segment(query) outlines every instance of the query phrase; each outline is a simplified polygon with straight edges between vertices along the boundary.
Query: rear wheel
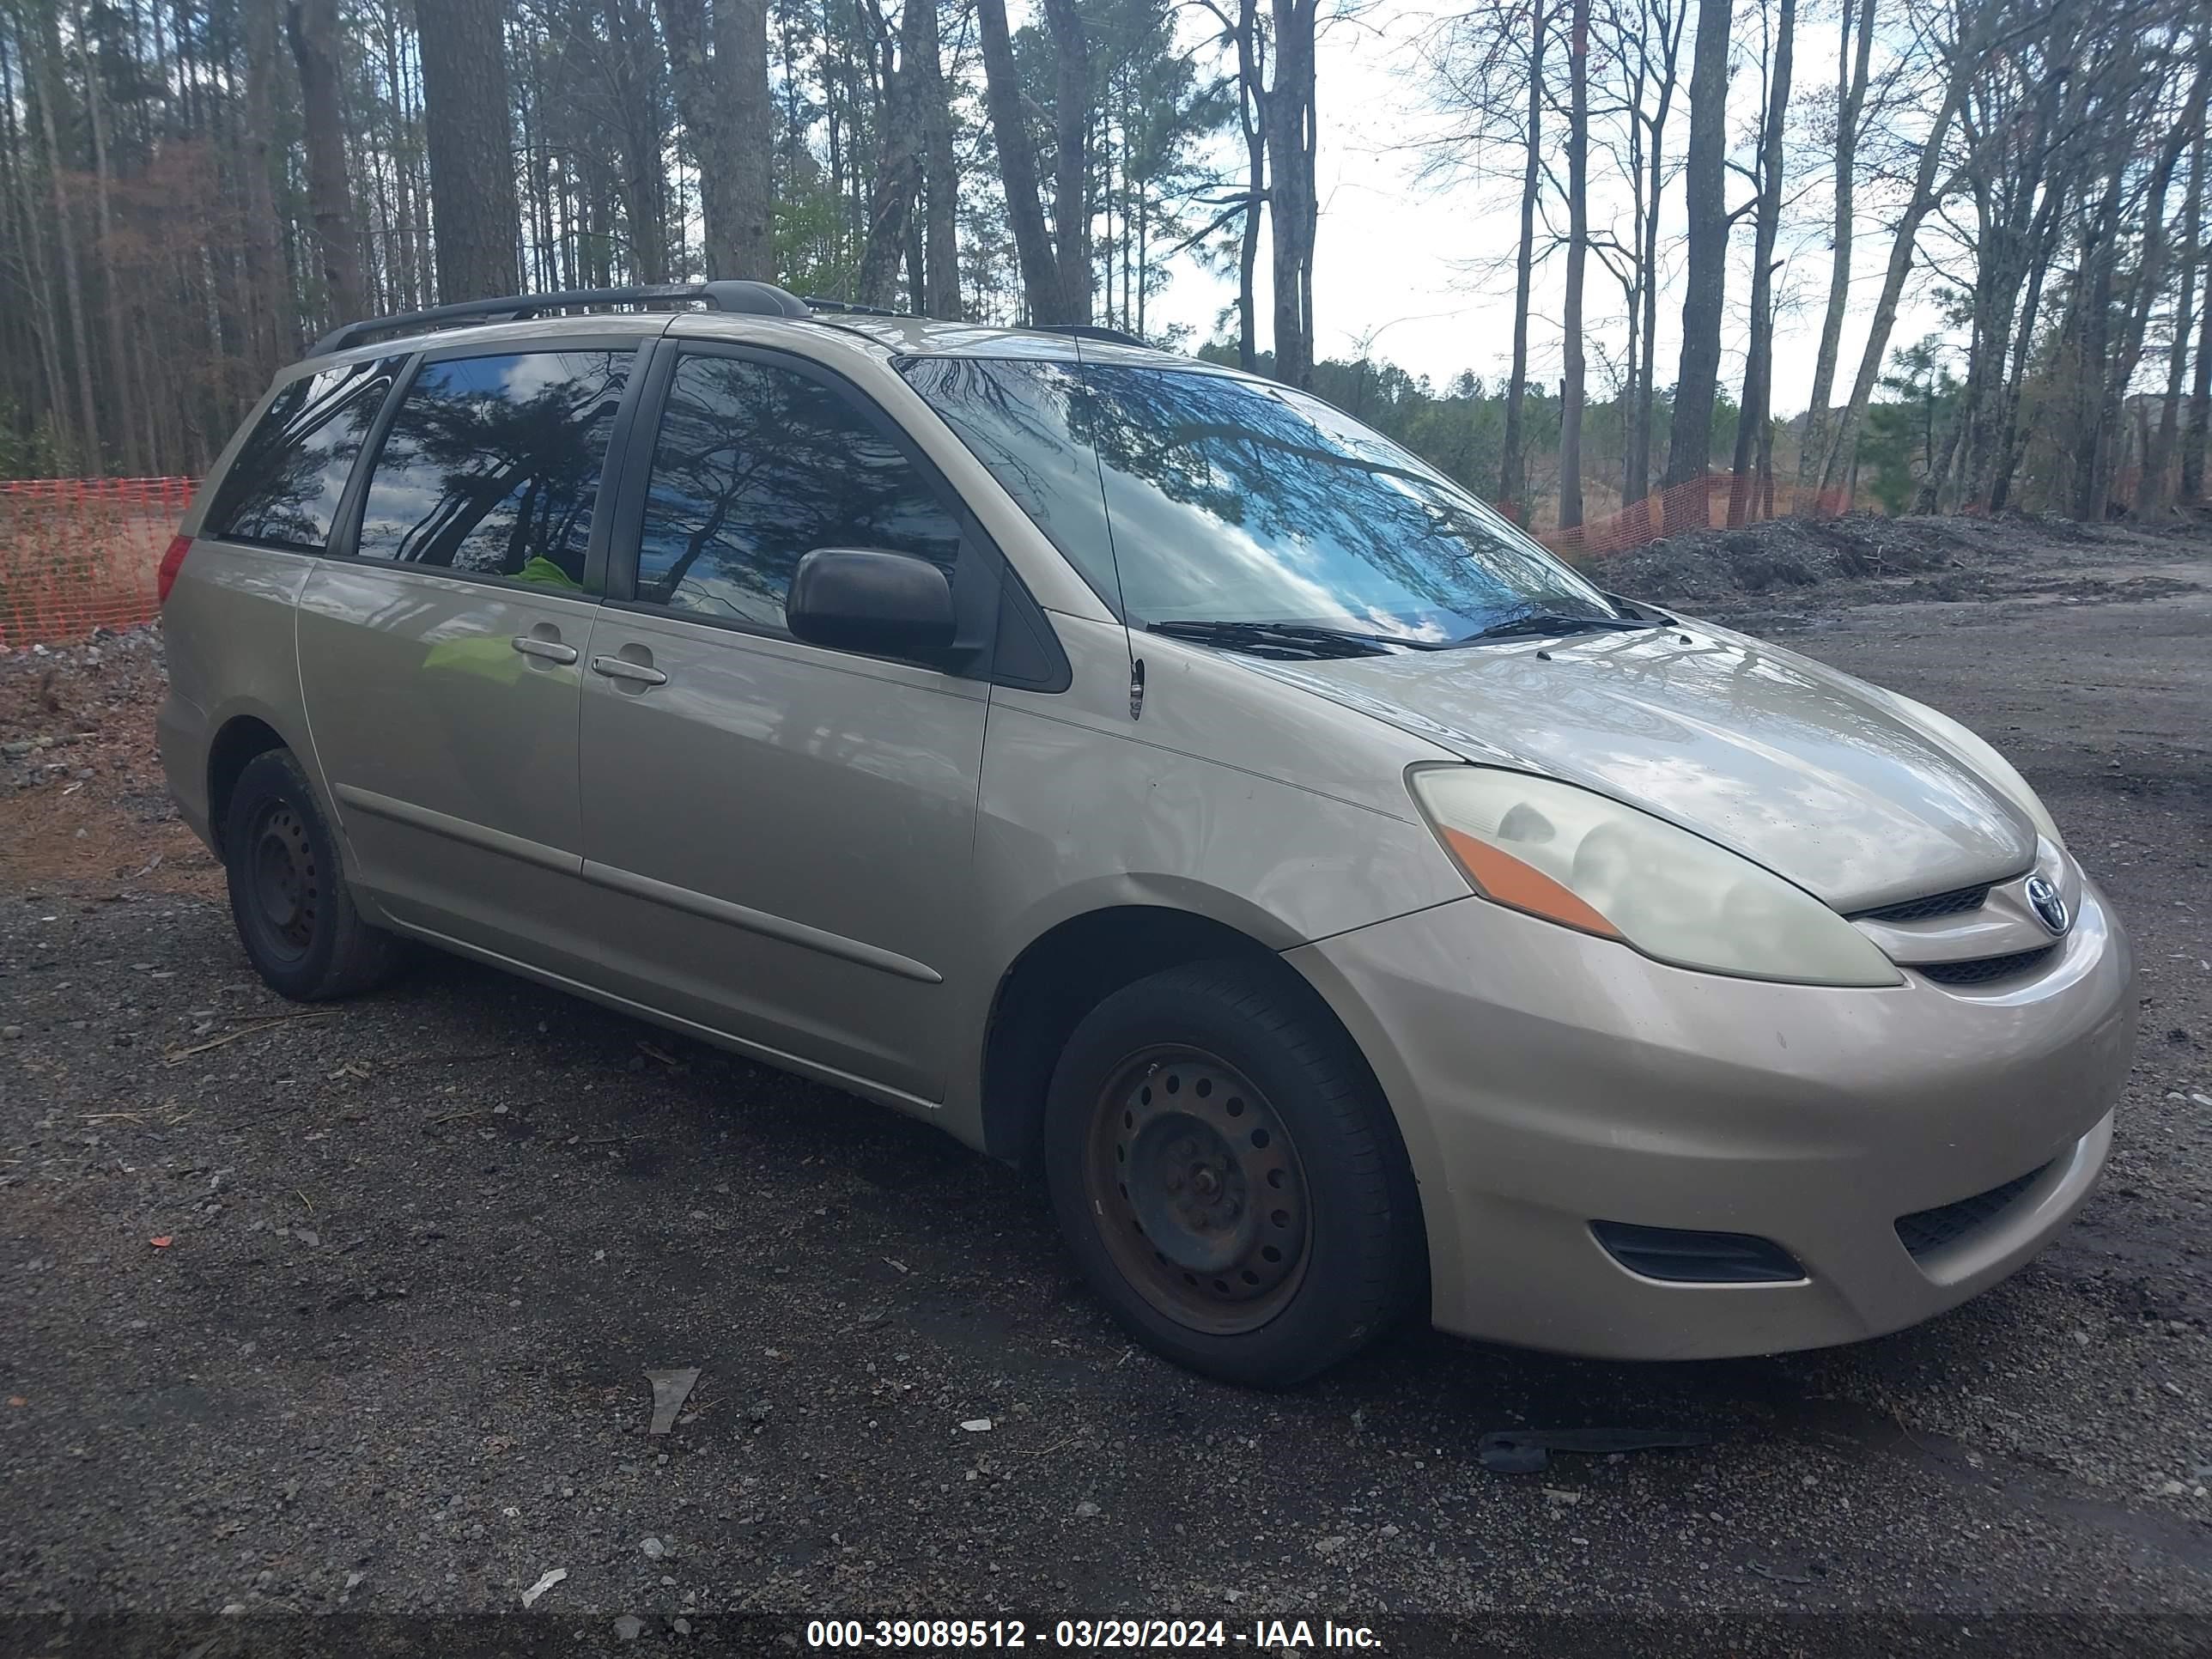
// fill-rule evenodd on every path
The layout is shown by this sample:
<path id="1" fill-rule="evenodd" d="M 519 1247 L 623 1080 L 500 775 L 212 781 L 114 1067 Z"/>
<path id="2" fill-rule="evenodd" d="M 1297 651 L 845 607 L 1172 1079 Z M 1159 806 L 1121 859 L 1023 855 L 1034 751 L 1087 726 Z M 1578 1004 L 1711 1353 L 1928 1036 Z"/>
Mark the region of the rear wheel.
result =
<path id="1" fill-rule="evenodd" d="M 1056 1070 L 1047 1109 L 1047 1171 L 1058 1220 L 1094 1286 L 1132 1333 L 1163 1354 L 1212 1376 L 1261 1386 L 1290 1386 L 1338 1362 L 1386 1329 L 1425 1286 L 1425 1257 L 1413 1182 L 1393 1118 L 1346 1036 L 1306 988 L 1276 964 L 1224 962 L 1176 969 L 1128 987 L 1105 1000 L 1079 1025 Z"/>
<path id="2" fill-rule="evenodd" d="M 256 970 L 271 988 L 297 1001 L 342 997 L 370 988 L 387 977 L 398 961 L 399 942 L 362 920 L 345 881 L 334 839 L 297 759 L 287 750 L 273 750 L 249 761 L 233 790 L 225 817 L 222 840 L 232 912 L 241 942 Z"/>

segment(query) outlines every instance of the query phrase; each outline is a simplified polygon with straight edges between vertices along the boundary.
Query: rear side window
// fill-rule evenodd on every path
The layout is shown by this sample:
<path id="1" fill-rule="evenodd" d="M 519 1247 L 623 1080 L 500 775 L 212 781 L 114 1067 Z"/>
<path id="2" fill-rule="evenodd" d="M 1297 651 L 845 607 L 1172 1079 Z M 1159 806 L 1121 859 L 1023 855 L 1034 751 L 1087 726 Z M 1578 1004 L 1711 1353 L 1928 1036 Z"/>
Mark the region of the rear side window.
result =
<path id="1" fill-rule="evenodd" d="M 568 350 L 448 360 L 425 363 L 404 393 L 368 482 L 356 550 L 359 556 L 564 588 L 579 588 L 611 425 L 634 356 L 630 351 Z"/>
<path id="2" fill-rule="evenodd" d="M 781 630 L 786 598 L 799 560 L 820 546 L 874 549 L 927 559 L 951 572 L 957 556 L 960 530 L 920 471 L 845 396 L 809 376 L 757 361 L 694 355 L 678 362 L 657 435 L 641 533 L 635 598 L 715 618 Z"/>
<path id="3" fill-rule="evenodd" d="M 325 548 L 340 496 L 402 358 L 347 364 L 299 377 L 281 388 L 252 431 L 220 485 L 203 526 L 204 535 L 317 552 Z"/>

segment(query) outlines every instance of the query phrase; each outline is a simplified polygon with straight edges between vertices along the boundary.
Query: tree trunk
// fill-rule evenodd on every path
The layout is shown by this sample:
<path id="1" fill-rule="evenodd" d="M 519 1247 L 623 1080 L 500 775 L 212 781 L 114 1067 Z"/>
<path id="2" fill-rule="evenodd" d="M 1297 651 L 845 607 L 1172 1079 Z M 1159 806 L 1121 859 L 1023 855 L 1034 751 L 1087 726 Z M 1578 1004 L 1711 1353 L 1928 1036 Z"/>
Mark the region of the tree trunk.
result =
<path id="1" fill-rule="evenodd" d="M 2206 469 L 2212 461 L 2212 266 L 2205 270 L 2204 299 L 2201 306 L 2191 394 L 2182 447 L 2179 500 L 2193 505 L 2203 502 Z M 2210 241 L 2199 227 L 2199 245 L 2202 249 Z"/>
<path id="2" fill-rule="evenodd" d="M 88 111 L 95 163 L 98 241 L 95 255 L 100 273 L 111 387 L 119 392 L 126 380 L 130 351 L 126 338 L 126 304 L 114 269 L 115 236 L 112 208 L 113 183 L 106 103 L 101 89 L 101 71 L 94 57 L 82 3 L 73 4 L 73 21 L 86 83 Z M 122 395 L 122 465 L 126 475 L 143 476 L 151 469 L 144 435 L 145 410 L 137 400 Z M 273 206 L 261 222 L 260 233 L 274 242 Z M 256 378 L 272 370 L 275 365 L 264 362 L 255 365 Z M 257 235 L 249 226 L 249 239 Z"/>
<path id="3" fill-rule="evenodd" d="M 771 163 L 773 111 L 767 75 L 767 0 L 714 0 L 710 15 L 708 0 L 656 0 L 669 50 L 677 106 L 698 166 L 706 271 L 710 278 L 774 281 L 776 274 L 772 229 Z"/>
<path id="4" fill-rule="evenodd" d="M 240 160 L 245 194 L 246 257 L 252 290 L 256 378 L 264 378 L 295 355 L 298 342 L 279 237 L 280 222 L 275 203 L 272 168 L 276 118 L 275 82 L 280 31 L 279 0 L 246 0 L 244 15 L 246 62 L 245 142 Z"/>
<path id="5" fill-rule="evenodd" d="M 1517 252 L 1511 365 L 1506 390 L 1499 497 L 1500 508 L 1525 527 L 1529 520 L 1525 451 L 1525 390 L 1528 371 L 1529 319 L 1534 248 L 1536 205 L 1541 177 L 1542 74 L 1549 20 L 1542 0 L 1533 0 L 1530 19 L 1532 31 Z"/>
<path id="6" fill-rule="evenodd" d="M 1040 200 L 1036 161 L 1025 116 L 1003 0 L 975 0 L 986 82 L 986 102 L 999 157 L 1003 186 L 1027 310 L 1031 322 L 1054 323 L 1079 320 L 1066 313 L 1066 294 Z"/>
<path id="7" fill-rule="evenodd" d="M 670 241 L 665 203 L 667 182 L 664 155 L 667 137 L 661 105 L 653 94 L 659 44 L 652 29 L 649 0 L 605 0 L 603 13 L 608 40 L 616 112 L 612 136 L 619 145 L 618 188 L 629 234 L 629 279 L 643 284 L 665 284 L 671 277 Z M 515 219 L 519 230 L 522 219 L 519 202 Z"/>
<path id="8" fill-rule="evenodd" d="M 898 61 L 883 77 L 877 175 L 872 190 L 855 297 L 870 306 L 888 307 L 895 297 L 899 264 L 905 252 L 914 207 L 920 190 L 921 158 L 915 70 L 917 19 L 930 12 L 934 0 L 907 0 L 901 25 Z M 885 27 L 879 9 L 871 0 L 866 10 L 878 31 Z"/>
<path id="9" fill-rule="evenodd" d="M 1316 0 L 1273 0 L 1276 76 L 1267 103 L 1274 322 L 1275 379 L 1301 388 L 1310 385 L 1312 368 L 1311 264 L 1316 222 L 1314 179 L 1316 65 L 1315 59 Z"/>
<path id="10" fill-rule="evenodd" d="M 2212 60 L 2200 62 L 2182 120 L 2161 145 L 2149 184 L 2137 261 L 2120 352 L 2106 379 L 2104 412 L 2099 424 L 2106 439 L 2099 447 L 2096 482 L 2100 494 L 2109 499 L 2118 466 L 2110 436 L 2120 425 L 2128 388 L 2140 363 L 2150 313 L 2163 285 L 2167 240 L 2165 205 L 2173 172 L 2194 134 L 2203 127 L 2209 95 L 2212 95 Z"/>
<path id="11" fill-rule="evenodd" d="M 1057 264 L 1063 299 L 1060 320 L 1088 324 L 1093 316 L 1090 198 L 1091 94 L 1087 27 L 1076 0 L 1042 0 L 1055 51 L 1056 76 L 1054 114 L 1055 149 L 1054 221 Z"/>
<path id="12" fill-rule="evenodd" d="M 2055 185 L 2037 212 L 2040 228 L 2034 234 L 2025 299 L 2015 327 L 2002 397 L 2002 433 L 1996 446 L 1991 471 L 1985 491 L 1978 479 L 1972 482 L 1973 499 L 1984 500 L 1990 514 L 2002 511 L 2025 443 L 2018 422 L 2025 375 L 2040 310 L 2041 296 L 2057 242 L 2061 209 L 2065 198 L 2063 186 Z"/>
<path id="13" fill-rule="evenodd" d="M 288 34 L 301 84 L 309 204 L 331 319 L 340 322 L 359 319 L 366 314 L 365 296 L 345 157 L 341 112 L 337 0 L 292 0 L 288 9 Z"/>
<path id="14" fill-rule="evenodd" d="M 82 450 L 81 464 L 88 473 L 106 472 L 85 313 L 86 302 L 78 265 L 76 229 L 66 178 L 69 170 L 59 147 L 54 105 L 63 84 L 58 18 L 50 11 L 45 15 L 42 28 L 24 31 L 27 88 L 35 91 L 54 204 L 61 267 L 73 346 Z"/>
<path id="15" fill-rule="evenodd" d="M 956 320 L 963 317 L 957 252 L 958 173 L 950 88 L 944 75 L 937 0 L 906 0 L 920 11 L 915 38 L 915 97 L 919 103 L 923 149 L 922 173 L 924 210 L 922 271 L 916 307 L 931 316 Z"/>
<path id="16" fill-rule="evenodd" d="M 1582 444 L 1585 375 L 1583 331 L 1583 289 L 1588 246 L 1588 64 L 1589 0 L 1571 0 L 1569 44 L 1570 108 L 1567 155 L 1569 228 L 1564 311 L 1564 374 L 1562 386 L 1558 526 L 1561 532 L 1578 528 L 1583 521 Z"/>
<path id="17" fill-rule="evenodd" d="M 1733 526 L 1743 523 L 1753 501 L 1752 472 L 1759 453 L 1771 448 L 1769 430 L 1774 320 L 1771 290 L 1775 246 L 1778 234 L 1784 183 L 1784 131 L 1790 94 L 1796 0 L 1779 0 L 1759 164 L 1759 194 L 1756 213 L 1747 363 L 1733 459 L 1729 520 Z"/>
<path id="18" fill-rule="evenodd" d="M 1655 411 L 1660 212 L 1664 190 L 1664 137 L 1677 86 L 1680 22 L 1687 15 L 1686 9 L 1659 16 L 1660 44 L 1663 55 L 1658 102 L 1648 127 L 1647 187 L 1640 247 L 1640 358 L 1636 368 L 1636 393 L 1623 501 L 1642 502 L 1649 495 Z"/>
<path id="19" fill-rule="evenodd" d="M 15 173 L 15 194 L 24 232 L 25 272 L 31 295 L 31 326 L 38 342 L 47 406 L 51 414 L 57 462 L 66 466 L 76 452 L 75 428 L 59 348 L 51 268 L 47 263 L 40 206 L 34 198 L 31 175 L 36 151 L 28 128 L 28 103 L 33 95 L 32 81 L 36 73 L 34 51 L 27 39 L 22 41 L 25 112 L 23 164 Z M 17 94 L 4 54 L 0 54 L 0 131 L 14 134 Z"/>
<path id="20" fill-rule="evenodd" d="M 1801 441 L 1798 482 L 1802 487 L 1816 480 L 1830 422 L 1829 408 L 1840 349 L 1841 332 L 1848 305 L 1853 238 L 1857 141 L 1868 84 L 1876 0 L 1860 0 L 1856 49 L 1852 43 L 1851 9 L 1848 0 L 1843 8 L 1838 73 L 1838 125 L 1830 283 L 1812 387 Z"/>
<path id="21" fill-rule="evenodd" d="M 1710 465 L 1711 424 L 1718 368 L 1729 228 L 1725 206 L 1726 104 L 1732 0 L 1700 0 L 1690 92 L 1691 119 L 1686 170 L 1688 247 L 1681 343 L 1665 483 L 1669 490 L 1704 477 Z M 1686 493 L 1668 495 L 1666 510 L 1668 532 L 1705 523 L 1705 500 Z"/>
<path id="22" fill-rule="evenodd" d="M 1258 33 L 1257 0 L 1239 0 L 1235 33 L 1239 80 L 1239 118 L 1246 149 L 1246 202 L 1239 246 L 1238 344 L 1240 367 L 1248 374 L 1257 371 L 1255 286 L 1261 211 L 1267 191 L 1265 164 L 1265 106 L 1263 48 Z"/>
<path id="23" fill-rule="evenodd" d="M 2197 300 L 2197 278 L 2204 253 L 2202 222 L 2206 138 L 2201 117 L 2193 139 L 2190 180 L 2182 215 L 2186 241 L 2168 356 L 2166 381 L 2157 428 L 2146 460 L 2138 507 L 2160 515 L 2171 511 L 2176 496 L 2170 475 L 2179 432 L 2182 397 Z"/>
<path id="24" fill-rule="evenodd" d="M 519 209 L 515 185 L 503 27 L 505 7 L 500 0 L 416 0 L 422 57 L 426 131 L 431 181 L 440 302 L 512 295 L 518 287 Z"/>

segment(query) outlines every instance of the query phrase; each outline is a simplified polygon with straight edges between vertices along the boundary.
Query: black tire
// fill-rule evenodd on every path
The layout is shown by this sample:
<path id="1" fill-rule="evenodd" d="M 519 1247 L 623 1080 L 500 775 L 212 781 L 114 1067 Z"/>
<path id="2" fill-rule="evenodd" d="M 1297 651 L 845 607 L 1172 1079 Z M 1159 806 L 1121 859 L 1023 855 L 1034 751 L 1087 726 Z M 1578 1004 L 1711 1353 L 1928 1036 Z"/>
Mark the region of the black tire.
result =
<path id="1" fill-rule="evenodd" d="M 400 961 L 400 941 L 363 921 L 348 888 L 335 841 L 303 770 L 289 749 L 263 752 L 246 764 L 234 788 L 225 816 L 222 837 L 232 914 L 246 954 L 264 982 L 289 1000 L 314 1001 L 347 996 L 371 988 L 388 977 Z"/>
<path id="2" fill-rule="evenodd" d="M 1177 967 L 1130 985 L 1105 1000 L 1079 1023 L 1058 1062 L 1045 1107 L 1044 1161 L 1054 1213 L 1090 1283 L 1132 1334 L 1162 1355 L 1210 1376 L 1265 1389 L 1292 1387 L 1350 1356 L 1426 1298 L 1426 1253 L 1415 1186 L 1394 1117 L 1351 1040 L 1312 991 L 1275 963 L 1220 961 Z M 1292 1245 L 1298 1259 L 1270 1249 L 1269 1240 Z"/>

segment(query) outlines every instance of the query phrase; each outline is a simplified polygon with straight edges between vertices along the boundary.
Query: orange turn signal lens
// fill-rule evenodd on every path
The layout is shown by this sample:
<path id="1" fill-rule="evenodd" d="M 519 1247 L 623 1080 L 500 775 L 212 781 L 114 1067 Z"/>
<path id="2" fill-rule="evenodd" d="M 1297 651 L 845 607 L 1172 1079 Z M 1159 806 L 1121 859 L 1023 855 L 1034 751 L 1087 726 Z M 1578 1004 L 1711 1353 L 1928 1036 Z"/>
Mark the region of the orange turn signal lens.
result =
<path id="1" fill-rule="evenodd" d="M 1493 901 L 1595 935 L 1616 939 L 1622 937 L 1619 930 L 1598 911 L 1562 884 L 1529 865 L 1474 837 L 1446 825 L 1439 827 L 1443 839 L 1467 875 Z"/>

